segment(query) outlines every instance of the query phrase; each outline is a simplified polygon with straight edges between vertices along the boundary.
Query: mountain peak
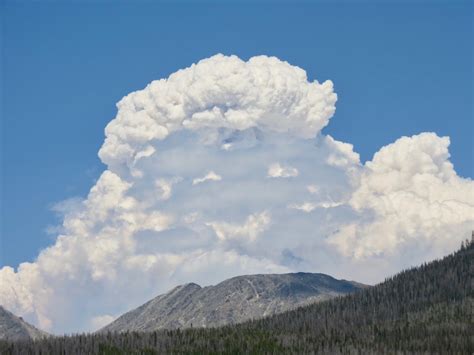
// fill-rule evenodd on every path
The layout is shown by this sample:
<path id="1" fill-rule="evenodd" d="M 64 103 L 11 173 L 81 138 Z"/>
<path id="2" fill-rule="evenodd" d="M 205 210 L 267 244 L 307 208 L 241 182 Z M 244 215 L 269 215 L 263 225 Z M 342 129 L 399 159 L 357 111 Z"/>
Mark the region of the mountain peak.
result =
<path id="1" fill-rule="evenodd" d="M 174 288 L 166 294 L 160 295 L 134 310 L 130 311 L 99 331 L 103 332 L 110 331 L 114 332 L 131 331 L 151 331 L 164 328 L 209 327 L 242 322 L 249 319 L 258 318 L 278 313 L 298 307 L 355 291 L 361 287 L 345 280 L 338 280 L 325 274 L 307 273 L 301 273 L 283 274 L 262 274 L 238 276 L 226 280 L 214 286 L 202 287 L 194 283 L 190 283 L 178 286 Z"/>

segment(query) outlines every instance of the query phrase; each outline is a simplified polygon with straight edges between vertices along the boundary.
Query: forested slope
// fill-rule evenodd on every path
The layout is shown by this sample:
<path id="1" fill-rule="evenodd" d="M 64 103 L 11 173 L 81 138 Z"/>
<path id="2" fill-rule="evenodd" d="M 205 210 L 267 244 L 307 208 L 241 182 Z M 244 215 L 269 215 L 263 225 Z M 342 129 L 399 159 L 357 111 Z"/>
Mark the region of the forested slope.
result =
<path id="1" fill-rule="evenodd" d="M 263 319 L 232 326 L 210 329 L 197 329 L 162 331 L 148 333 L 98 334 L 11 343 L 3 342 L 0 346 L 1 354 L 48 353 L 101 353 L 105 354 L 204 353 L 375 353 L 409 353 L 470 354 L 474 353 L 473 307 L 474 243 L 465 243 L 459 251 L 444 258 L 400 273 L 376 286 L 359 291 L 353 294 Z"/>

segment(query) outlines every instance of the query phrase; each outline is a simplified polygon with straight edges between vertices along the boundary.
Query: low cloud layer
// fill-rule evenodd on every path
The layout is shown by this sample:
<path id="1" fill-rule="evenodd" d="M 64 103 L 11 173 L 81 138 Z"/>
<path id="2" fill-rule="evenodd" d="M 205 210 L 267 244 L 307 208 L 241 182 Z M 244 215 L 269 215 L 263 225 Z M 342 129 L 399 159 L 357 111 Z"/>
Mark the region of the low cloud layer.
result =
<path id="1" fill-rule="evenodd" d="M 455 249 L 474 227 L 474 183 L 458 176 L 449 160 L 449 138 L 430 133 L 401 138 L 378 151 L 371 160 L 362 165 L 352 145 L 321 134 L 336 109 L 332 82 L 309 82 L 305 71 L 273 57 L 255 57 L 246 62 L 234 56 L 217 55 L 148 85 L 145 89 L 130 94 L 119 102 L 117 117 L 106 127 L 106 139 L 98 154 L 107 167 L 85 199 L 57 204 L 64 217 L 55 243 L 41 252 L 35 262 L 21 264 L 17 270 L 7 267 L 0 269 L 0 304 L 47 330 L 65 332 L 96 329 L 123 312 L 178 284 L 192 281 L 206 285 L 240 274 L 303 271 L 324 272 L 335 276 L 369 283 L 379 281 L 403 268 L 440 256 Z"/>

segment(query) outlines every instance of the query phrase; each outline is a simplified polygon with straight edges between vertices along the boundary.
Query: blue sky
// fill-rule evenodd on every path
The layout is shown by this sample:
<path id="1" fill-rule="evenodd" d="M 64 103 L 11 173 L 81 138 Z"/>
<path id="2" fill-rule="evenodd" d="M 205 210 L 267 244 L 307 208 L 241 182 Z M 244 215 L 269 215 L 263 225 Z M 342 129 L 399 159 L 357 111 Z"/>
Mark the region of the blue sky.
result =
<path id="1" fill-rule="evenodd" d="M 50 208 L 57 202 L 75 196 L 84 196 L 105 167 L 96 155 L 104 139 L 104 127 L 116 114 L 115 103 L 128 93 L 142 88 L 153 79 L 158 79 L 216 53 L 235 54 L 244 59 L 260 54 L 273 55 L 305 69 L 310 79 L 332 80 L 339 98 L 336 114 L 324 131 L 339 140 L 353 143 L 364 162 L 380 148 L 401 136 L 427 131 L 451 137 L 451 158 L 458 175 L 474 178 L 473 164 L 472 3 L 459 1 L 376 4 L 369 2 L 321 2 L 290 4 L 217 4 L 189 3 L 185 5 L 153 4 L 147 2 L 112 4 L 2 1 L 1 5 L 2 21 L 2 120 L 1 142 L 2 204 L 0 265 L 17 266 L 20 262 L 33 260 L 40 249 L 52 244 L 55 236 L 46 233 L 47 227 L 59 222 Z"/>

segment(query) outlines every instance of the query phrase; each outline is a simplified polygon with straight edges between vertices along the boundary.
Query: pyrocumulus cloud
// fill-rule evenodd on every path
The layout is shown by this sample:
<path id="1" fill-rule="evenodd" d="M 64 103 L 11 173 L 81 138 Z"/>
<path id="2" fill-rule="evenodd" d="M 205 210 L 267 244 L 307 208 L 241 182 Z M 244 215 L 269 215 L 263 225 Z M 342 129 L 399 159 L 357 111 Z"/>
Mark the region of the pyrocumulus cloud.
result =
<path id="1" fill-rule="evenodd" d="M 321 133 L 335 112 L 336 95 L 331 82 L 309 81 L 305 71 L 273 57 L 260 56 L 244 61 L 234 56 L 216 55 L 175 73 L 168 78 L 151 82 L 145 89 L 129 94 L 119 102 L 117 116 L 105 127 L 106 139 L 98 154 L 107 167 L 85 198 L 58 204 L 56 209 L 64 214 L 55 243 L 40 252 L 35 262 L 21 264 L 16 270 L 8 266 L 0 269 L 0 304 L 47 330 L 65 332 L 97 329 L 125 311 L 181 283 L 192 281 L 206 285 L 240 274 L 303 271 L 323 272 L 339 277 L 373 283 L 403 268 L 453 251 L 474 225 L 474 186 L 472 181 L 458 176 L 449 160 L 449 138 L 430 133 L 401 138 L 378 151 L 371 160 L 362 165 L 352 145 Z"/>

